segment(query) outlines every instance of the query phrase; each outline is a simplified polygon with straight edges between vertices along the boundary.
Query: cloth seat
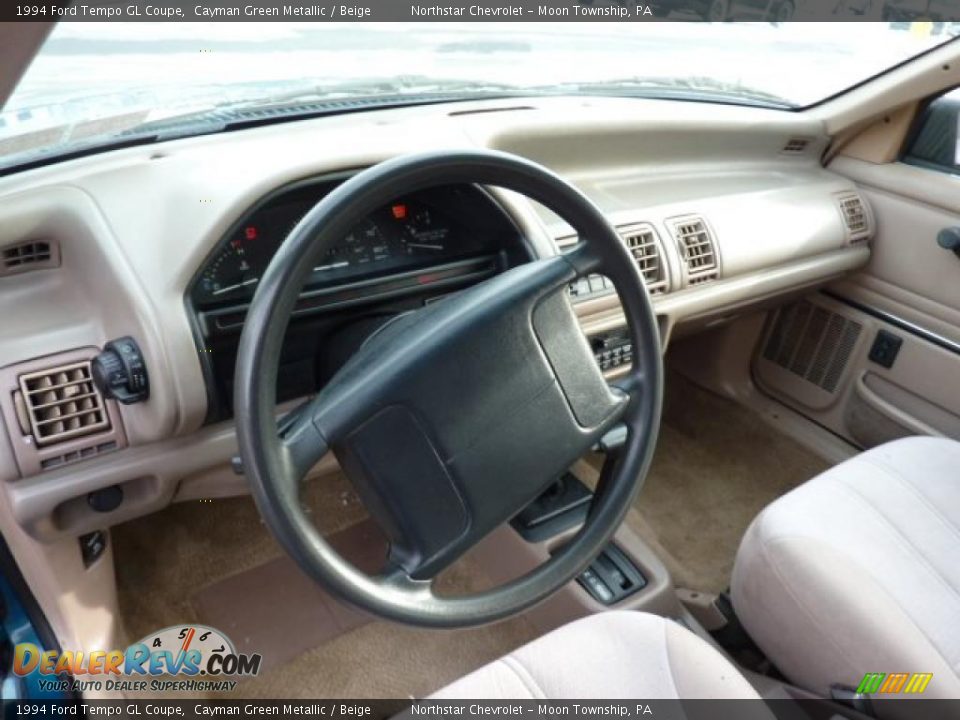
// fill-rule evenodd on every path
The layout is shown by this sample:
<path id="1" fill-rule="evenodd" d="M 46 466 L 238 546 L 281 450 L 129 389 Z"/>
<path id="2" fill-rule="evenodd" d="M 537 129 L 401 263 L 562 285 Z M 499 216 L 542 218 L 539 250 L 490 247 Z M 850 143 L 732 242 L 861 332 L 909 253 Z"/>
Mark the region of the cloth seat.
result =
<path id="1" fill-rule="evenodd" d="M 773 662 L 795 684 L 826 697 L 834 683 L 857 689 L 867 673 L 934 673 L 922 698 L 960 698 L 960 442 L 930 437 L 913 437 L 888 443 L 861 454 L 829 470 L 767 506 L 750 526 L 737 553 L 731 588 L 733 606 L 746 631 Z"/>
<path id="2" fill-rule="evenodd" d="M 661 699 L 731 698 L 758 699 L 758 695 L 735 667 L 708 643 L 674 621 L 650 614 L 625 611 L 610 611 L 589 616 L 553 631 L 464 677 L 436 693 L 430 698 L 442 700 L 469 699 Z M 759 717 L 767 717 L 765 706 L 759 703 L 755 709 L 764 711 Z"/>

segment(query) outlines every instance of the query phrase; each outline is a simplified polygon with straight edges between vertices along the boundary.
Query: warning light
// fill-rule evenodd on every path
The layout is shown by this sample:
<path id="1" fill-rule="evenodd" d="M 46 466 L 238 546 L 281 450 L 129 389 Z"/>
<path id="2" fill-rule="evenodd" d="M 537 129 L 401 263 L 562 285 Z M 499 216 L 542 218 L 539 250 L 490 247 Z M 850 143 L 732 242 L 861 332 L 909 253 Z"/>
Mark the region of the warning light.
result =
<path id="1" fill-rule="evenodd" d="M 255 240 L 258 235 L 258 229 L 254 226 L 247 226 L 244 231 L 245 238 L 248 240 Z"/>
<path id="2" fill-rule="evenodd" d="M 392 213 L 394 218 L 398 220 L 402 220 L 406 218 L 407 214 L 407 206 L 404 204 L 396 204 L 391 207 Z"/>

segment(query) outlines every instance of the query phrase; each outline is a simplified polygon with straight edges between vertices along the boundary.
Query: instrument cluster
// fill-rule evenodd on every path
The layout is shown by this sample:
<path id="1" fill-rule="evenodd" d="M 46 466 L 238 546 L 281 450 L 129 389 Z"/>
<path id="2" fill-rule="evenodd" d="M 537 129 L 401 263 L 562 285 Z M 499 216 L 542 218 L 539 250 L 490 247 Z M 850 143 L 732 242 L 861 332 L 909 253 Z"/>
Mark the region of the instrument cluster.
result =
<path id="1" fill-rule="evenodd" d="M 497 252 L 496 238 L 480 234 L 477 228 L 466 224 L 457 211 L 468 198 L 476 199 L 475 188 L 440 188 L 397 199 L 364 219 L 345 237 L 328 249 L 318 261 L 306 283 L 305 289 L 342 285 L 412 269 L 428 267 Z M 199 272 L 192 291 L 193 304 L 199 309 L 249 302 L 275 253 L 292 229 L 330 187 L 309 186 L 284 193 L 250 212 L 233 230 Z"/>

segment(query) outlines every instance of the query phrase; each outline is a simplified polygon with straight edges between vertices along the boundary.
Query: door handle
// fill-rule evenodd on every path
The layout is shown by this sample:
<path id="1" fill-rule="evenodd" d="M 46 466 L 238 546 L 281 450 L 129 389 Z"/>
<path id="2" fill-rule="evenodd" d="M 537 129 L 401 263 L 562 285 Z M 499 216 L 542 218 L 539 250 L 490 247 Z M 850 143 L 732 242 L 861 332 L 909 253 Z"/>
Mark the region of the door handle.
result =
<path id="1" fill-rule="evenodd" d="M 940 247 L 952 251 L 960 259 L 960 227 L 954 226 L 940 230 L 937 236 L 937 242 Z"/>

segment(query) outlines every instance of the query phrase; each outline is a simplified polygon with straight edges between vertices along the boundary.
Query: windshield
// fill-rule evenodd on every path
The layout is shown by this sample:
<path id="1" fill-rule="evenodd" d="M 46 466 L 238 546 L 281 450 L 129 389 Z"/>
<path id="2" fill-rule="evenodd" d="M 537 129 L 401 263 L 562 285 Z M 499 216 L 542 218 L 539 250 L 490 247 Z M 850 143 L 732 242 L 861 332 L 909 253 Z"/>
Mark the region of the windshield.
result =
<path id="1" fill-rule="evenodd" d="M 491 96 L 553 94 L 595 94 L 737 103 L 789 109 L 812 104 L 950 39 L 942 23 L 570 23 L 314 23 L 59 23 L 0 114 L 0 168 L 141 136 L 177 136 L 232 128 L 230 108 L 277 107 L 273 118 L 324 109 L 323 101 L 363 98 L 364 107 Z"/>

